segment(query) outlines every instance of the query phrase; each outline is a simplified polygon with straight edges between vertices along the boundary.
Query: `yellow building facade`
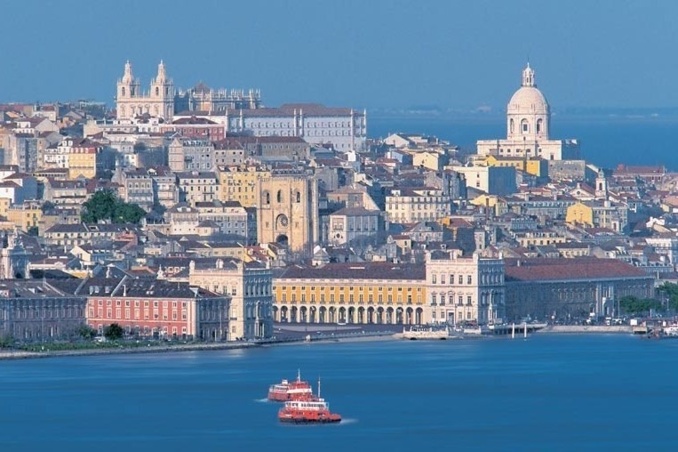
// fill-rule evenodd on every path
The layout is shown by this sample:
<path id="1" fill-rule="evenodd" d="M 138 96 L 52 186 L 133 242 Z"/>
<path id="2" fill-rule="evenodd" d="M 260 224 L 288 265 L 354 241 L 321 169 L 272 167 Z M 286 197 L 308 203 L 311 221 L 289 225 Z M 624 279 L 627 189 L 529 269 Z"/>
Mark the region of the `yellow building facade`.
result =
<path id="1" fill-rule="evenodd" d="M 239 202 L 244 207 L 257 207 L 258 197 L 258 188 L 260 180 L 271 177 L 271 172 L 263 167 L 251 165 L 241 165 L 239 166 L 233 165 L 231 166 L 217 166 L 218 184 L 219 182 L 218 198 L 220 202 L 235 201 Z"/>
<path id="2" fill-rule="evenodd" d="M 539 177 L 548 177 L 548 163 L 546 160 L 539 158 L 530 158 L 510 157 L 490 155 L 484 161 L 484 165 L 491 167 L 495 166 L 504 167 L 513 167 L 517 170 Z"/>
<path id="3" fill-rule="evenodd" d="M 96 177 L 96 159 L 97 153 L 96 148 L 90 147 L 81 147 L 79 148 L 72 148 L 68 155 L 68 176 L 71 180 L 76 179 L 79 177 L 84 177 L 88 179 L 92 179 Z"/>
<path id="4" fill-rule="evenodd" d="M 396 264 L 385 262 L 362 263 L 334 263 L 319 267 L 304 268 L 297 266 L 288 267 L 281 275 L 273 279 L 274 304 L 273 315 L 276 322 L 293 322 L 317 324 L 336 323 L 359 324 L 417 324 L 426 323 L 426 270 L 424 265 L 408 264 Z"/>
<path id="5" fill-rule="evenodd" d="M 7 220 L 13 223 L 23 231 L 26 232 L 31 228 L 38 227 L 39 223 L 42 218 L 42 211 L 40 208 L 33 206 L 16 206 L 8 209 L 6 216 Z"/>
<path id="6" fill-rule="evenodd" d="M 593 208 L 584 204 L 580 202 L 578 202 L 567 208 L 566 215 L 566 222 L 570 224 L 576 224 L 593 226 Z"/>

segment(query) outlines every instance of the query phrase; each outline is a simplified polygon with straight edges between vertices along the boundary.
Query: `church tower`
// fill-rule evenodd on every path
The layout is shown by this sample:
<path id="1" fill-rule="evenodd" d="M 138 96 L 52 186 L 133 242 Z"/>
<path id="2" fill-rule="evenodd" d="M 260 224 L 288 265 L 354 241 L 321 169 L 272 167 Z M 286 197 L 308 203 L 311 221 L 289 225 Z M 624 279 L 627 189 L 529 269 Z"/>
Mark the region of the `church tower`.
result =
<path id="1" fill-rule="evenodd" d="M 136 109 L 136 101 L 141 95 L 140 83 L 138 79 L 134 78 L 132 71 L 132 66 L 128 59 L 125 65 L 123 77 L 119 79 L 117 84 L 116 111 L 117 119 L 128 119 L 134 117 L 137 112 Z"/>
<path id="2" fill-rule="evenodd" d="M 596 199 L 607 200 L 608 194 L 608 189 L 607 180 L 604 172 L 601 168 L 598 172 L 595 182 L 595 195 Z"/>
<path id="3" fill-rule="evenodd" d="M 258 195 L 259 201 L 257 211 L 257 235 L 259 243 L 276 243 L 287 247 L 291 253 L 310 253 L 314 245 L 318 243 L 319 225 L 318 202 L 318 181 L 314 176 L 298 175 L 277 175 L 259 180 Z"/>
<path id="4" fill-rule="evenodd" d="M 153 110 L 149 113 L 154 116 L 163 118 L 167 121 L 171 121 L 174 113 L 174 87 L 173 82 L 166 74 L 164 62 L 161 60 L 158 66 L 158 71 L 156 77 L 151 82 L 151 88 L 150 97 L 153 104 Z"/>

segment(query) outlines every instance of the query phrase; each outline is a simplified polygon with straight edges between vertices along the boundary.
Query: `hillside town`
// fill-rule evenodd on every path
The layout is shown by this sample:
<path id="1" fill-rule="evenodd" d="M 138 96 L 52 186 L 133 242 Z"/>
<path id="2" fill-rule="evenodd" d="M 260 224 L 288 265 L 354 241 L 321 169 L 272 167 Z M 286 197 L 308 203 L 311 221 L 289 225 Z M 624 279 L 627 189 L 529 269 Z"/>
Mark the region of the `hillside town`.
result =
<path id="1" fill-rule="evenodd" d="M 536 82 L 535 72 L 528 63 L 506 108 L 506 136 L 480 139 L 471 151 L 438 138 L 405 131 L 378 138 L 369 136 L 367 110 L 302 103 L 268 107 L 260 90 L 213 88 L 201 83 L 185 90 L 176 87 L 163 61 L 147 88 L 134 74 L 131 62 L 126 62 L 115 87 L 113 71 L 110 82 L 116 105 L 91 102 L 0 104 L 0 337 L 18 342 L 77 340 L 86 325 L 101 336 L 110 325 L 119 325 L 126 337 L 223 341 L 248 341 L 272 339 L 277 324 L 419 325 L 436 323 L 484 325 L 533 320 L 559 324 L 623 322 L 630 302 L 652 301 L 649 306 L 668 308 L 672 301 L 659 288 L 678 282 L 678 175 L 661 166 L 599 167 L 583 159 L 578 138 L 551 136 L 551 108 Z"/>

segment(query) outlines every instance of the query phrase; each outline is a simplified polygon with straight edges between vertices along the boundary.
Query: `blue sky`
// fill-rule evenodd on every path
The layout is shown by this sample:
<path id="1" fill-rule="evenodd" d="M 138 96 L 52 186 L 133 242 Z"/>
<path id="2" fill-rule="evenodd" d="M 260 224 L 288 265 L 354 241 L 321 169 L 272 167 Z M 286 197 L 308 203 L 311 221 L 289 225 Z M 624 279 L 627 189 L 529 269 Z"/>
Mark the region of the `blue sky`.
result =
<path id="1" fill-rule="evenodd" d="M 537 73 L 537 82 L 553 106 L 594 107 L 678 107 L 678 45 L 678 1 L 625 0 L 506 0 L 429 0 L 265 0 L 135 1 L 131 0 L 57 1 L 22 0 L 3 3 L 0 25 L 0 101 L 43 101 L 90 98 L 112 103 L 117 79 L 127 58 L 145 87 L 154 74 L 159 60 L 163 58 L 177 87 L 189 87 L 201 80 L 213 87 L 261 88 L 266 105 L 314 101 L 330 105 L 373 108 L 436 105 L 446 108 L 471 109 L 485 104 L 501 110 L 520 82 L 520 73 L 528 56 Z"/>

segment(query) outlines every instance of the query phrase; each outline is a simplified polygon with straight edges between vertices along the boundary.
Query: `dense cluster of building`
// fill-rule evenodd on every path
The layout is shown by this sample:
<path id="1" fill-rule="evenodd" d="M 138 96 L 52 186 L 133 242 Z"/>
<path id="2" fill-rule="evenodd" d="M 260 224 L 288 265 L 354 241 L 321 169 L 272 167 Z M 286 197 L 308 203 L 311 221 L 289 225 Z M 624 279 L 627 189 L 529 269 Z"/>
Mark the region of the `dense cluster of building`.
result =
<path id="1" fill-rule="evenodd" d="M 162 62 L 146 93 L 127 62 L 117 85 L 115 110 L 93 103 L 0 105 L 0 335 L 28 341 L 73 338 L 85 324 L 100 331 L 117 322 L 131 336 L 179 337 L 206 340 L 247 340 L 271 338 L 274 322 L 377 324 L 471 323 L 485 324 L 529 318 L 565 322 L 619 315 L 619 300 L 625 296 L 653 298 L 657 284 L 675 280 L 678 255 L 676 175 L 660 167 L 599 168 L 582 159 L 577 139 L 559 140 L 550 137 L 551 111 L 529 65 L 507 107 L 507 138 L 479 141 L 473 154 L 437 138 L 399 132 L 379 140 L 367 139 L 367 112 L 312 104 L 291 104 L 266 108 L 258 90 L 212 89 L 201 83 L 189 90 L 176 90 Z M 147 213 L 140 223 L 82 222 L 83 205 L 100 190 L 113 190 L 122 201 L 139 206 Z"/>

